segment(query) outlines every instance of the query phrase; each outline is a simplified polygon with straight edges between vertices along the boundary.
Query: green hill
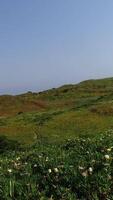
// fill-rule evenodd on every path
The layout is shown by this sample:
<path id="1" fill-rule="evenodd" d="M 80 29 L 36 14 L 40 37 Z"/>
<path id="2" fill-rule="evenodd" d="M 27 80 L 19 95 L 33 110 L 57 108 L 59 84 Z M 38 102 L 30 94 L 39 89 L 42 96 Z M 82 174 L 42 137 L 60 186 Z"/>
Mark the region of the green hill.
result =
<path id="1" fill-rule="evenodd" d="M 0 96 L 0 200 L 7 200 L 13 199 L 18 200 L 27 200 L 31 199 L 48 200 L 102 200 L 113 199 L 113 116 L 113 78 L 97 80 L 88 80 L 75 85 L 65 85 L 59 88 L 37 93 L 29 92 L 25 94 L 14 96 L 6 95 Z"/>
<path id="2" fill-rule="evenodd" d="M 94 80 L 90 80 L 84 81 L 78 84 L 72 85 L 64 85 L 64 86 L 37 93 L 30 92 L 23 94 L 14 96 L 8 95 L 4 95 L 0 96 L 0 135 L 4 135 L 11 139 L 15 139 L 23 143 L 31 143 L 36 140 L 37 135 L 41 135 L 41 137 L 45 137 L 50 140 L 55 141 L 61 141 L 67 138 L 72 138 L 77 135 L 82 134 L 89 134 L 93 136 L 96 133 L 100 133 L 106 130 L 113 128 L 113 78 L 105 78 L 107 79 Z"/>

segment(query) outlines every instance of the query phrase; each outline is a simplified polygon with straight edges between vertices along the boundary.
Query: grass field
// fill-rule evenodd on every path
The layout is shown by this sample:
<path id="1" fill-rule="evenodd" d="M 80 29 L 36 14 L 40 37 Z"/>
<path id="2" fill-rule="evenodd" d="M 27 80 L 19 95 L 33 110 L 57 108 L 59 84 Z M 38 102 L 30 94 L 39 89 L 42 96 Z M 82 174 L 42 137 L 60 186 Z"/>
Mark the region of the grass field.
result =
<path id="1" fill-rule="evenodd" d="M 18 144 L 14 145 L 14 143 L 8 142 L 2 140 L 2 145 L 4 142 L 5 147 L 1 148 L 0 161 L 0 200 L 9 200 L 13 199 L 22 200 L 59 200 L 79 200 L 102 200 L 113 199 L 113 156 L 113 130 L 109 130 L 102 134 L 94 136 L 93 138 L 86 135 L 77 137 L 63 141 L 62 144 L 55 144 L 42 138 L 38 138 L 37 142 L 33 145 L 28 148 L 23 147 L 21 148 Z"/>
<path id="2" fill-rule="evenodd" d="M 51 199 L 60 200 L 75 200 L 102 200 L 113 199 L 112 188 L 113 190 L 113 175 L 112 170 L 113 164 L 112 160 L 113 156 L 113 78 L 107 79 L 85 81 L 75 85 L 66 85 L 59 88 L 37 93 L 29 92 L 25 94 L 15 96 L 7 95 L 0 96 L 0 177 L 0 199 L 7 200 L 13 199 L 22 200 L 20 199 L 27 200 L 31 199 L 36 200 L 53 200 Z"/>
<path id="3" fill-rule="evenodd" d="M 0 96 L 0 135 L 5 135 L 12 139 L 16 139 L 21 142 L 26 144 L 34 142 L 36 134 L 40 134 L 54 140 L 60 141 L 64 139 L 69 137 L 73 137 L 80 134 L 93 134 L 101 132 L 113 127 L 113 90 L 112 92 L 113 84 L 113 78 L 108 79 L 96 80 L 85 81 L 79 84 L 75 85 L 69 85 L 63 86 L 57 89 L 54 88 L 50 90 L 38 93 L 34 93 L 30 92 L 22 95 L 12 96 L 6 95 Z"/>

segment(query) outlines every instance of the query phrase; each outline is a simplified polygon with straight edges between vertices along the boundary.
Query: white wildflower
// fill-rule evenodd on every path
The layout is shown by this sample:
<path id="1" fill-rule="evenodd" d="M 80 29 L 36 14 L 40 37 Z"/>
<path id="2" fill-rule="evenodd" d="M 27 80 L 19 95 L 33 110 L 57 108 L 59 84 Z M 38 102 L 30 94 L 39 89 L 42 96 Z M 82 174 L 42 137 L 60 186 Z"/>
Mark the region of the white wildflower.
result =
<path id="1" fill-rule="evenodd" d="M 51 173 L 53 171 L 50 169 L 48 169 L 48 172 Z"/>
<path id="2" fill-rule="evenodd" d="M 49 159 L 47 158 L 49 157 L 46 157 L 46 161 L 47 163 Z"/>
<path id="3" fill-rule="evenodd" d="M 58 171 L 58 168 L 54 168 L 54 170 L 57 174 Z"/>
<path id="4" fill-rule="evenodd" d="M 113 149 L 110 148 L 108 148 L 107 151 L 109 152 Z"/>
<path id="5" fill-rule="evenodd" d="M 10 173 L 12 173 L 12 169 L 10 169 L 6 170 Z"/>
<path id="6" fill-rule="evenodd" d="M 37 166 L 37 164 L 34 164 L 34 168 L 38 167 Z"/>
<path id="7" fill-rule="evenodd" d="M 91 173 L 92 175 L 93 170 L 92 166 L 91 168 L 90 166 L 88 170 L 90 175 Z"/>
<path id="8" fill-rule="evenodd" d="M 110 158 L 110 156 L 108 155 L 106 155 L 104 156 L 106 160 L 109 160 Z"/>

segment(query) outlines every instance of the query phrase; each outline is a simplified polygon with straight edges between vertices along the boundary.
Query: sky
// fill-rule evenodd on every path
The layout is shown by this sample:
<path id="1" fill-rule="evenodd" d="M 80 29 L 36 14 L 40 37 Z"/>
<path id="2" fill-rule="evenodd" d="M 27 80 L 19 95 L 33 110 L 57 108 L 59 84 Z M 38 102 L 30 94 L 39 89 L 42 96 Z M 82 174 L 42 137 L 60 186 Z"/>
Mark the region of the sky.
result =
<path id="1" fill-rule="evenodd" d="M 64 84 L 72 84 L 77 83 L 83 80 L 107 77 L 113 76 L 113 0 L 31 0 L 1 0 L 0 3 L 0 94 L 16 94 L 31 91 L 40 91 L 55 87 L 58 87 Z"/>

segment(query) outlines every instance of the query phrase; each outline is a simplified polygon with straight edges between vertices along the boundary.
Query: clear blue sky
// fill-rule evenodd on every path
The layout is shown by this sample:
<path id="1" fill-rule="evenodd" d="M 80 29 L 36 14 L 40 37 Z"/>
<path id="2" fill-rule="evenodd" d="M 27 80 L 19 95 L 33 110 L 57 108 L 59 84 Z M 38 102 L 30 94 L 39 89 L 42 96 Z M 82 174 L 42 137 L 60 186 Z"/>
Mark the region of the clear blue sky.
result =
<path id="1" fill-rule="evenodd" d="M 113 0 L 17 0 L 1 0 L 0 3 L 0 93 L 20 93 L 29 90 L 37 91 L 59 86 L 63 84 L 74 83 L 87 79 L 113 76 Z"/>

